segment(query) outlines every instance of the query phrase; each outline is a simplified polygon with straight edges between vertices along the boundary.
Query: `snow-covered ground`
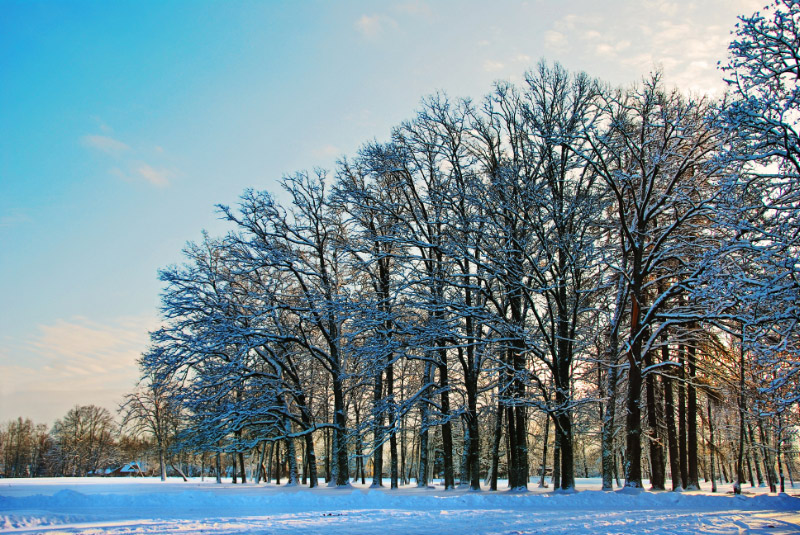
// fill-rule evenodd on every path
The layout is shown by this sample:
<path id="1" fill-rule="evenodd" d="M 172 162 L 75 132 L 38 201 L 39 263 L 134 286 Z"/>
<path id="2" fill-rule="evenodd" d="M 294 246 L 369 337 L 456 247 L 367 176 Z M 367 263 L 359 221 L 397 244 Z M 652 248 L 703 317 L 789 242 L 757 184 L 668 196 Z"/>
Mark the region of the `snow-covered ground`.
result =
<path id="1" fill-rule="evenodd" d="M 578 493 L 566 494 L 549 492 L 532 483 L 530 492 L 522 493 L 455 490 L 404 488 L 397 490 L 371 489 L 357 485 L 347 489 L 292 487 L 270 485 L 217 485 L 211 480 L 170 480 L 164 483 L 154 479 L 63 478 L 59 479 L 0 479 L 0 533 L 167 534 L 275 534 L 292 533 L 338 535 L 358 533 L 401 534 L 526 534 L 718 534 L 759 534 L 782 535 L 800 533 L 800 496 L 800 488 L 785 494 L 767 495 L 764 489 L 745 487 L 745 496 L 732 496 L 729 485 L 721 485 L 717 496 L 707 492 L 601 492 L 598 479 L 578 480 Z"/>

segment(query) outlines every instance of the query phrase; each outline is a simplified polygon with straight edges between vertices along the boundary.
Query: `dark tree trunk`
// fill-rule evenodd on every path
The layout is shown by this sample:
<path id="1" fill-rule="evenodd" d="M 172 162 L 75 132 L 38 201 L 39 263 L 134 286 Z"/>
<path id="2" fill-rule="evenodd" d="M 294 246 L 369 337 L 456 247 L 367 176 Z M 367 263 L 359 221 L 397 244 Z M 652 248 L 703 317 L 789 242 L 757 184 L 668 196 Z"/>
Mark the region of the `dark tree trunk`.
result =
<path id="1" fill-rule="evenodd" d="M 266 481 L 265 466 L 264 466 L 266 454 L 267 447 L 267 443 L 263 441 L 259 454 L 259 463 L 256 478 L 256 484 L 260 483 L 263 479 Z"/>
<path id="2" fill-rule="evenodd" d="M 247 480 L 246 473 L 246 468 L 244 460 L 244 453 L 240 451 L 238 454 L 238 464 L 239 464 L 241 484 L 246 484 Z"/>
<path id="3" fill-rule="evenodd" d="M 749 423 L 747 426 L 749 433 L 749 442 L 755 466 L 756 476 L 758 483 L 759 487 L 765 486 L 765 478 L 762 472 L 761 467 L 761 460 L 756 444 L 754 432 L 752 427 Z"/>
<path id="4" fill-rule="evenodd" d="M 633 354 L 629 357 L 629 369 L 626 424 L 625 479 L 625 487 L 642 488 L 641 445 L 641 419 L 640 398 L 642 382 L 640 363 L 637 353 L 641 351 L 641 340 L 637 338 L 638 342 L 634 343 L 632 350 Z"/>
<path id="5" fill-rule="evenodd" d="M 559 375 L 556 386 L 556 402 L 557 406 L 555 430 L 560 439 L 561 470 L 560 475 L 560 488 L 564 490 L 573 489 L 575 485 L 574 474 L 574 450 L 572 425 L 569 404 L 571 400 L 569 381 L 569 365 L 563 362 L 559 369 Z"/>
<path id="6" fill-rule="evenodd" d="M 665 413 L 665 421 L 667 437 L 669 462 L 672 485 L 672 490 L 675 491 L 681 488 L 678 453 L 678 446 L 676 434 L 675 417 L 672 378 L 670 374 L 671 370 L 662 376 L 664 393 Z M 669 362 L 669 349 L 666 343 L 666 336 L 662 348 L 662 362 Z"/>
<path id="7" fill-rule="evenodd" d="M 697 415 L 696 374 L 697 369 L 696 362 L 696 347 L 693 345 L 688 348 L 687 355 L 687 360 L 689 375 L 689 380 L 687 386 L 687 444 L 689 479 L 687 488 L 691 490 L 700 490 L 698 467 Z"/>
<path id="8" fill-rule="evenodd" d="M 389 404 L 389 415 L 390 436 L 389 441 L 390 463 L 390 488 L 395 489 L 399 488 L 398 457 L 398 449 L 396 429 L 397 425 L 397 414 L 394 401 L 394 365 L 390 363 L 386 368 L 386 381 L 387 399 Z"/>
<path id="9" fill-rule="evenodd" d="M 603 420 L 602 437 L 602 490 L 613 490 L 612 473 L 616 472 L 616 457 L 614 447 L 614 433 L 616 412 L 618 369 L 616 360 L 617 350 L 617 337 L 613 334 L 607 354 L 608 356 L 609 367 L 607 377 L 607 401 Z"/>
<path id="10" fill-rule="evenodd" d="M 311 431 L 312 425 L 312 421 L 305 402 L 304 395 L 301 400 L 301 421 L 306 432 L 304 437 L 305 443 L 306 462 L 308 467 L 309 487 L 314 489 L 318 484 L 317 461 L 316 459 L 313 435 Z"/>
<path id="11" fill-rule="evenodd" d="M 273 460 L 275 449 L 275 442 L 270 442 L 269 449 L 268 459 L 266 464 L 267 470 L 265 476 L 265 482 L 269 483 L 271 481 L 273 474 Z"/>
<path id="12" fill-rule="evenodd" d="M 276 441 L 274 444 L 275 471 L 275 481 L 276 485 L 280 485 L 282 476 L 282 465 L 281 454 L 280 441 Z"/>
<path id="13" fill-rule="evenodd" d="M 746 455 L 746 462 L 748 479 L 751 487 L 755 487 L 756 486 L 753 474 L 753 468 L 751 459 L 751 455 L 747 454 L 749 455 Z"/>
<path id="14" fill-rule="evenodd" d="M 714 452 L 715 448 L 714 431 L 712 416 L 712 402 L 710 398 L 707 398 L 707 410 L 709 434 L 709 446 L 710 468 L 710 472 L 712 484 L 712 492 L 717 492 L 714 461 Z"/>
<path id="15" fill-rule="evenodd" d="M 363 445 L 362 439 L 359 433 L 355 438 L 355 467 L 354 482 L 361 478 L 361 484 L 365 485 L 365 473 Z M 360 413 L 357 402 L 353 398 L 353 407 L 355 422 L 355 428 L 360 429 Z"/>
<path id="16" fill-rule="evenodd" d="M 441 427 L 442 438 L 444 473 L 444 490 L 450 490 L 455 488 L 455 477 L 453 457 L 452 425 L 450 421 L 450 410 L 449 391 L 448 370 L 446 358 L 446 350 L 442 349 L 440 352 L 440 362 L 439 369 L 441 393 L 440 398 L 442 417 L 445 420 Z"/>
<path id="17" fill-rule="evenodd" d="M 572 401 L 570 379 L 572 357 L 571 352 L 571 338 L 569 330 L 568 300 L 566 293 L 566 286 L 562 284 L 557 290 L 559 311 L 557 328 L 558 328 L 557 354 L 555 358 L 557 371 L 556 378 L 556 403 L 558 407 L 556 433 L 561 432 L 561 489 L 570 490 L 575 488 L 574 445 L 571 412 L 571 406 Z M 558 256 L 560 273 L 566 273 L 566 258 L 563 251 L 559 249 Z"/>
<path id="18" fill-rule="evenodd" d="M 627 353 L 628 367 L 628 386 L 626 424 L 626 463 L 625 467 L 626 487 L 642 488 L 641 445 L 641 418 L 640 399 L 642 387 L 642 376 L 641 372 L 642 360 L 642 336 L 640 332 L 640 301 L 635 292 L 631 296 L 631 306 L 630 347 Z M 641 284 L 634 284 L 635 287 L 641 288 Z"/>
<path id="19" fill-rule="evenodd" d="M 237 471 L 236 455 L 233 451 L 230 455 L 232 470 L 232 484 L 237 484 L 238 481 L 237 476 L 238 476 Z"/>
<path id="20" fill-rule="evenodd" d="M 557 420 L 556 433 L 560 435 L 559 439 L 560 449 L 560 462 L 561 466 L 560 475 L 560 488 L 564 490 L 573 489 L 575 485 L 574 478 L 574 447 L 572 433 L 571 420 L 568 414 L 561 412 L 556 415 Z"/>
<path id="21" fill-rule="evenodd" d="M 517 438 L 516 427 L 516 420 L 513 407 L 509 405 L 506 409 L 506 417 L 507 431 L 506 438 L 507 446 L 506 450 L 508 477 L 508 485 L 510 489 L 514 489 L 518 488 L 518 483 L 517 479 L 519 473 L 517 465 L 517 461 L 518 449 L 516 443 Z"/>
<path id="22" fill-rule="evenodd" d="M 502 436 L 504 408 L 502 401 L 498 401 L 495 416 L 495 426 L 493 439 L 490 481 L 490 490 L 495 491 L 497 490 L 497 486 L 499 466 L 499 453 Z"/>
<path id="23" fill-rule="evenodd" d="M 658 424 L 656 394 L 656 375 L 653 371 L 649 371 L 645 379 L 649 445 L 651 465 L 651 490 L 665 490 L 664 455 L 663 447 L 658 434 Z M 645 355 L 645 366 L 648 367 L 652 366 L 652 353 L 648 350 Z"/>
<path id="24" fill-rule="evenodd" d="M 545 416 L 544 435 L 542 451 L 542 457 L 540 478 L 539 487 L 542 488 L 547 488 L 547 484 L 545 479 L 546 475 L 547 459 L 549 437 L 550 421 L 550 417 L 549 413 L 546 413 Z"/>
<path id="25" fill-rule="evenodd" d="M 426 386 L 425 393 L 421 396 L 420 405 L 420 413 L 421 425 L 420 436 L 419 459 L 417 486 L 423 488 L 428 486 L 428 473 L 429 461 L 428 457 L 429 441 L 429 415 L 430 411 L 429 400 L 427 399 L 430 388 Z M 424 374 L 423 378 L 424 384 L 429 385 L 432 381 L 432 365 L 430 361 L 426 361 L 424 365 Z"/>
<path id="26" fill-rule="evenodd" d="M 372 487 L 382 487 L 383 467 L 384 420 L 383 399 L 383 374 L 382 370 L 378 370 L 375 375 L 373 386 L 373 470 Z M 355 416 L 358 417 L 358 412 Z M 358 421 L 356 425 L 358 428 Z"/>
<path id="27" fill-rule="evenodd" d="M 556 432 L 554 440 L 553 465 L 553 477 L 552 475 L 553 488 L 556 489 L 560 488 L 561 484 L 561 455 L 560 434 Z"/>
<path id="28" fill-rule="evenodd" d="M 743 478 L 743 463 L 745 443 L 745 395 L 744 391 L 745 383 L 745 362 L 744 339 L 744 327 L 740 341 L 739 383 L 738 407 L 739 425 L 739 434 L 737 458 L 736 469 L 736 480 L 733 489 L 735 494 L 741 494 L 741 489 Z"/>
<path id="29" fill-rule="evenodd" d="M 334 396 L 334 420 L 333 453 L 335 460 L 335 482 L 337 486 L 345 486 L 349 484 L 349 477 L 348 456 L 346 440 L 346 420 L 342 377 L 338 371 L 334 374 L 332 383 Z"/>
<path id="30" fill-rule="evenodd" d="M 525 408 L 521 406 L 515 407 L 516 426 L 517 440 L 516 438 L 517 456 L 517 488 L 527 490 L 529 474 L 528 452 L 527 441 L 527 420 Z"/>
<path id="31" fill-rule="evenodd" d="M 761 420 L 759 420 L 757 425 L 760 433 L 761 441 L 762 456 L 764 460 L 765 473 L 770 492 L 777 493 L 777 478 L 774 469 L 774 462 L 771 455 L 768 438 Z"/>
<path id="32" fill-rule="evenodd" d="M 287 485 L 294 486 L 298 484 L 298 470 L 296 452 L 296 447 L 293 438 L 289 437 L 286 440 L 286 447 L 288 466 L 288 472 L 287 476 L 288 478 Z M 287 421 L 287 427 L 290 425 Z"/>
<path id="33" fill-rule="evenodd" d="M 679 465 L 681 480 L 681 487 L 684 489 L 688 488 L 689 477 L 688 466 L 687 438 L 686 423 L 686 399 L 685 401 L 686 383 L 685 346 L 679 346 L 680 375 L 678 383 L 678 435 Z"/>

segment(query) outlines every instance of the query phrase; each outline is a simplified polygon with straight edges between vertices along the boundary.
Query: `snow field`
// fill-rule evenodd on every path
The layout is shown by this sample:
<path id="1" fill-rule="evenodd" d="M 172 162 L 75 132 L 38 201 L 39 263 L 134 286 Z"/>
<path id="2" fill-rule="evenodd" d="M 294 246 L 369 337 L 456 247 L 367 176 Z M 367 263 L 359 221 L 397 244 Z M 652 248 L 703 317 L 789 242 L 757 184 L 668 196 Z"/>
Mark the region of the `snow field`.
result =
<path id="1" fill-rule="evenodd" d="M 651 533 L 666 534 L 800 534 L 800 498 L 786 494 L 766 495 L 763 489 L 744 489 L 760 493 L 741 496 L 726 494 L 658 492 L 603 492 L 599 490 L 598 480 L 578 480 L 579 493 L 552 493 L 531 484 L 532 492 L 472 492 L 462 489 L 444 492 L 439 486 L 427 490 L 408 486 L 397 490 L 371 489 L 357 485 L 348 489 L 293 487 L 271 485 L 217 485 L 212 481 L 170 481 L 163 483 L 155 479 L 55 478 L 0 480 L 0 533 L 138 534 L 165 533 L 211 534 L 277 534 L 292 533 L 336 535 L 357 533 L 404 534 L 408 533 L 514 535 Z"/>

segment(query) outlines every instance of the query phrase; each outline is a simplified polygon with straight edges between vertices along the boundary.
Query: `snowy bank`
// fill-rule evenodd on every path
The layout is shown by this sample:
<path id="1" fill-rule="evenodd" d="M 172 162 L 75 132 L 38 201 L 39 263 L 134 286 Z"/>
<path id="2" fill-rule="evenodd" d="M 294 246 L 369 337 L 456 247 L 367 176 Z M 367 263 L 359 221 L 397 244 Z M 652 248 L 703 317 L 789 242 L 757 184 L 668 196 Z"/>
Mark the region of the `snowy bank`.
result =
<path id="1" fill-rule="evenodd" d="M 800 498 L 788 495 L 747 495 L 658 492 L 607 492 L 588 490 L 566 494 L 537 489 L 528 493 L 451 491 L 407 487 L 397 490 L 356 487 L 343 489 L 292 487 L 269 485 L 221 485 L 199 481 L 162 483 L 155 479 L 116 480 L 90 479 L 0 480 L 0 531 L 28 533 L 157 533 L 288 533 L 302 528 L 305 533 L 431 533 L 645 533 L 651 530 L 660 533 L 739 533 L 739 527 L 754 533 L 800 533 Z M 596 485 L 587 483 L 585 489 Z"/>

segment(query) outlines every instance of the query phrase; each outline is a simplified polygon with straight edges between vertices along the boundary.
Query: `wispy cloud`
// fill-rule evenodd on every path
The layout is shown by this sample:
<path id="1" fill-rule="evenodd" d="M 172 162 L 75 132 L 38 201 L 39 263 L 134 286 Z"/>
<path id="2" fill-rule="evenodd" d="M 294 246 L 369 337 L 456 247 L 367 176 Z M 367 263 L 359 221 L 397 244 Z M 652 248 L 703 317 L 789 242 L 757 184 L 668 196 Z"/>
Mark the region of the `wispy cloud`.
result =
<path id="1" fill-rule="evenodd" d="M 128 182 L 144 182 L 153 186 L 161 188 L 169 185 L 171 177 L 176 175 L 175 171 L 166 167 L 154 165 L 153 160 L 157 161 L 165 159 L 166 152 L 162 146 L 154 145 L 146 150 L 134 147 L 120 140 L 107 135 L 92 134 L 81 137 L 81 142 L 84 146 L 103 153 L 112 158 L 114 164 L 109 170 L 110 174 Z M 106 126 L 104 131 L 112 130 Z"/>
<path id="2" fill-rule="evenodd" d="M 554 30 L 549 30 L 545 32 L 544 37 L 545 44 L 548 48 L 558 50 L 562 50 L 567 49 L 568 41 L 564 33 Z"/>
<path id="3" fill-rule="evenodd" d="M 154 168 L 148 164 L 142 163 L 136 170 L 139 176 L 154 186 L 163 187 L 169 185 L 169 177 L 171 174 L 167 169 L 158 169 Z"/>
<path id="4" fill-rule="evenodd" d="M 82 138 L 83 145 L 116 156 L 126 151 L 130 150 L 130 146 L 123 142 L 108 136 L 100 135 L 87 135 Z"/>
<path id="5" fill-rule="evenodd" d="M 397 26 L 397 23 L 391 18 L 387 16 L 377 14 L 371 15 L 363 14 L 354 24 L 356 30 L 364 37 L 370 39 L 374 39 L 380 36 L 385 32 L 387 28 L 393 28 Z"/>
<path id="6" fill-rule="evenodd" d="M 314 155 L 318 157 L 332 158 L 338 156 L 343 152 L 339 148 L 333 145 L 328 144 L 314 150 Z"/>
<path id="7" fill-rule="evenodd" d="M 395 7 L 396 11 L 407 15 L 429 19 L 432 17 L 433 13 L 429 4 L 420 0 L 414 0 L 399 3 Z"/>
<path id="8" fill-rule="evenodd" d="M 20 212 L 15 211 L 11 213 L 1 216 L 0 217 L 0 229 L 5 228 L 11 228 L 31 221 L 31 218 L 27 214 Z"/>
<path id="9" fill-rule="evenodd" d="M 101 321 L 93 320 L 83 317 L 73 317 L 38 326 L 38 332 L 19 347 L 0 352 L 0 391 L 4 398 L 0 407 L 4 413 L 15 411 L 21 416 L 50 419 L 57 417 L 76 403 L 103 403 L 111 410 L 134 385 L 140 375 L 136 361 L 149 344 L 148 332 L 158 325 L 154 316 L 129 316 Z M 35 392 L 48 403 L 36 407 L 18 406 L 17 395 Z M 26 360 L 21 360 L 20 355 L 27 355 Z M 15 403 L 11 406 L 6 405 L 9 400 Z M 25 412 L 35 410 L 37 414 Z"/>
<path id="10" fill-rule="evenodd" d="M 502 62 L 497 61 L 493 60 L 486 60 L 483 64 L 483 69 L 487 72 L 493 72 L 491 73 L 502 71 L 505 66 Z"/>

